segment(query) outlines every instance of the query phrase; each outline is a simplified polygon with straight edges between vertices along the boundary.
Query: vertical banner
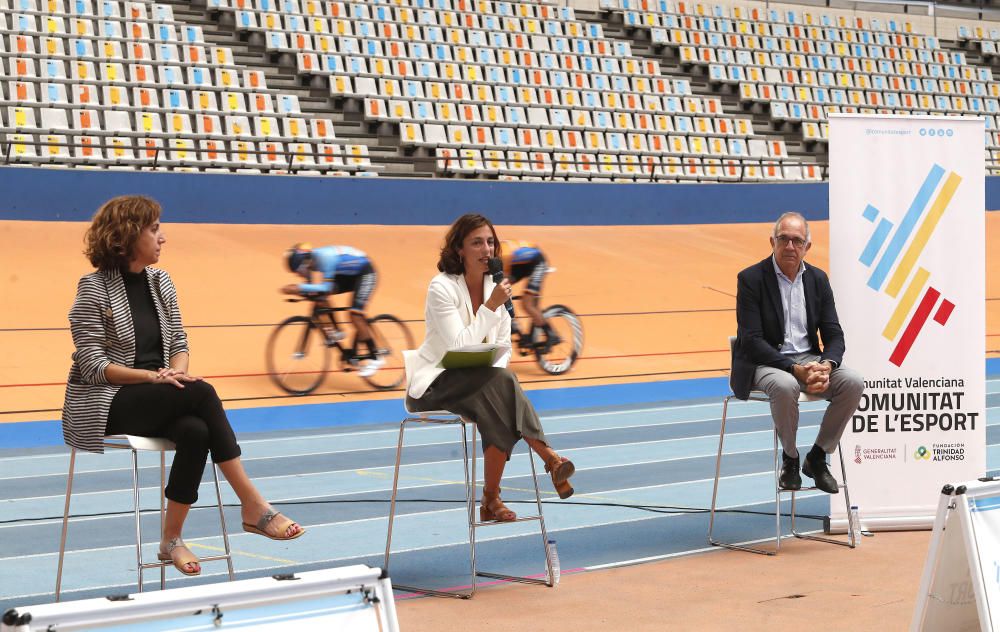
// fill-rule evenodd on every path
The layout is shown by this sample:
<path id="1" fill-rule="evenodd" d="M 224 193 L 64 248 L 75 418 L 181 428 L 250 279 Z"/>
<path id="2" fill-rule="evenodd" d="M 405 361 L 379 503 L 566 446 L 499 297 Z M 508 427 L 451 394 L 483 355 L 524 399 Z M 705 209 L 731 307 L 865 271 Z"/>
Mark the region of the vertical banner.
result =
<path id="1" fill-rule="evenodd" d="M 946 483 L 982 477 L 986 467 L 985 364 L 985 238 L 984 121 L 979 117 L 830 115 L 830 275 L 847 346 L 844 362 L 864 375 L 867 390 L 842 439 L 852 504 L 856 504 L 867 529 L 931 528 L 938 492 Z M 842 500 L 831 498 L 831 530 L 840 531 L 846 523 Z"/>

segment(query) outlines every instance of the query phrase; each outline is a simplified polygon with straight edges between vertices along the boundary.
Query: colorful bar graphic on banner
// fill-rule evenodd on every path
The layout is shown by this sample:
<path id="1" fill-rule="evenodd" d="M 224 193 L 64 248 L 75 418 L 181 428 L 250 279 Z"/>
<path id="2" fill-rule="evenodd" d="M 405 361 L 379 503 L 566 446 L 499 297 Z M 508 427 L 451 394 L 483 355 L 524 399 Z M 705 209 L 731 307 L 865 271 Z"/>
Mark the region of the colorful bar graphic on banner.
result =
<path id="1" fill-rule="evenodd" d="M 929 277 L 929 273 L 926 269 L 921 267 L 914 276 L 901 300 L 899 300 L 882 334 L 886 339 L 891 341 L 895 339 L 907 316 L 914 305 L 920 293 L 923 289 Z"/>
<path id="2" fill-rule="evenodd" d="M 934 321 L 942 326 L 946 324 L 956 305 L 944 298 L 935 313 L 934 308 L 941 296 L 939 290 L 927 285 L 931 273 L 916 263 L 940 222 L 962 180 L 958 174 L 950 172 L 935 164 L 929 171 L 902 221 L 891 236 L 893 225 L 886 217 L 879 219 L 858 260 L 870 269 L 888 239 L 888 244 L 874 268 L 866 285 L 879 292 L 888 277 L 889 281 L 884 290 L 889 297 L 899 299 L 883 331 L 883 337 L 894 342 L 902 329 L 903 333 L 888 359 L 897 366 L 901 366 L 932 312 Z M 862 213 L 863 218 L 874 224 L 881 212 L 869 203 Z M 900 292 L 916 265 L 917 269 L 900 297 Z M 918 305 L 917 300 L 922 291 L 923 296 Z"/>
<path id="3" fill-rule="evenodd" d="M 932 205 L 931 210 L 921 225 L 886 288 L 886 293 L 892 297 L 896 296 L 934 231 L 962 179 L 956 173 L 950 173 L 940 192 Z"/>
<path id="4" fill-rule="evenodd" d="M 936 188 L 944 172 L 943 168 L 935 164 L 929 172 L 912 203 L 902 222 L 899 226 L 888 247 L 869 279 L 868 286 L 877 291 L 880 290 L 884 281 L 923 212 L 931 195 Z"/>

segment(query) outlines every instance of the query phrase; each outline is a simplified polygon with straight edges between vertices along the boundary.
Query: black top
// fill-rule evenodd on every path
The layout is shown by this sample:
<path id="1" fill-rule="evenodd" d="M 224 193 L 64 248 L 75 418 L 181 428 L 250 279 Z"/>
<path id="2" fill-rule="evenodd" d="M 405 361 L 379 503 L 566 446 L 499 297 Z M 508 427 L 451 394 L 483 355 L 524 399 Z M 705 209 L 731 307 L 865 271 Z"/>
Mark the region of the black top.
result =
<path id="1" fill-rule="evenodd" d="M 122 273 L 129 306 L 132 316 L 136 344 L 134 368 L 155 371 L 165 366 L 162 349 L 162 339 L 158 315 L 151 294 L 145 269 L 136 274 L 123 269 Z"/>

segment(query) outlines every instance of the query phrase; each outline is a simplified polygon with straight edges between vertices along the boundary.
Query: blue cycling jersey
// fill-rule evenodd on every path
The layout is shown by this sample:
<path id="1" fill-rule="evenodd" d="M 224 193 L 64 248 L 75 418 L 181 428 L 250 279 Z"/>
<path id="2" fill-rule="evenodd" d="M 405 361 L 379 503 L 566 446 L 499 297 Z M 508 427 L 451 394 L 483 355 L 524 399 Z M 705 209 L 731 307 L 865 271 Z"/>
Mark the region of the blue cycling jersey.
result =
<path id="1" fill-rule="evenodd" d="M 325 283 L 308 283 L 300 284 L 300 290 L 304 292 L 333 292 L 333 279 L 338 276 L 356 276 L 370 269 L 370 260 L 364 252 L 348 246 L 329 246 L 313 249 L 312 253 L 310 270 L 319 272 L 324 278 Z"/>
<path id="2" fill-rule="evenodd" d="M 530 262 L 535 260 L 541 252 L 539 248 L 530 246 L 523 246 L 516 249 L 512 254 L 512 263 L 515 264 Z"/>
<path id="3" fill-rule="evenodd" d="M 525 241 L 503 240 L 502 244 L 503 258 L 505 270 L 509 276 L 512 265 L 536 262 L 541 255 L 541 250 L 534 243 Z"/>

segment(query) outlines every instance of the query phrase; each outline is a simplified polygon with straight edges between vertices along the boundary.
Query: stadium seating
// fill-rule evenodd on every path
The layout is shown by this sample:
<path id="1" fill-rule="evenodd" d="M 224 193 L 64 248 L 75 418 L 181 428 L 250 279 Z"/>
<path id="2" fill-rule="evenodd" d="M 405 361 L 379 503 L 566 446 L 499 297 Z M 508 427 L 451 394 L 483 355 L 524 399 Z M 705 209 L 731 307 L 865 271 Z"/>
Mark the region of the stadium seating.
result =
<path id="1" fill-rule="evenodd" d="M 31 164 L 185 169 L 198 168 L 285 173 L 293 166 L 316 172 L 343 173 L 372 169 L 365 147 L 339 144 L 330 126 L 323 130 L 302 118 L 297 96 L 268 89 L 262 72 L 237 65 L 230 47 L 207 45 L 201 27 L 175 20 L 171 5 L 111 0 L 12 0 L 0 3 L 0 54 L 5 72 L 0 87 L 0 130 L 10 145 L 5 153 L 10 159 Z"/>
<path id="2" fill-rule="evenodd" d="M 538 161 L 523 160 L 524 149 L 546 152 L 552 176 L 653 180 L 661 177 L 660 158 L 669 155 L 688 160 L 699 170 L 702 158 L 728 159 L 729 140 L 743 142 L 754 133 L 749 119 L 724 117 L 719 99 L 694 96 L 687 81 L 662 76 L 657 61 L 632 56 L 628 42 L 604 38 L 600 25 L 576 20 L 572 8 L 533 3 L 446 1 L 381 4 L 332 2 L 272 2 L 264 0 L 231 3 L 215 0 L 210 5 L 221 13 L 232 12 L 234 25 L 250 41 L 259 41 L 276 57 L 295 55 L 296 70 L 311 85 L 328 86 L 333 99 L 361 101 L 365 119 L 397 125 L 403 150 L 445 155 L 438 165 L 441 173 L 513 177 L 539 177 Z M 702 133 L 690 144 L 687 134 Z M 453 160 L 447 149 L 457 150 Z"/>
<path id="3" fill-rule="evenodd" d="M 97 168 L 376 175 L 382 167 L 372 162 L 373 150 L 397 147 L 398 159 L 438 176 L 648 182 L 822 180 L 828 112 L 872 112 L 986 116 L 988 160 L 1000 149 L 995 115 L 1000 114 L 1000 91 L 989 66 L 971 64 L 964 53 L 898 19 L 836 16 L 819 11 L 712 5 L 674 0 L 602 0 L 600 17 L 547 3 L 488 0 L 204 0 L 213 22 L 188 23 L 174 5 L 124 0 L 0 0 L 0 129 L 4 158 L 12 164 Z M 995 54 L 1000 29 L 959 28 L 959 45 L 975 46 L 984 57 Z M 268 88 L 268 67 L 293 69 L 299 84 L 281 89 Z M 338 117 L 357 119 L 366 133 L 341 140 L 336 131 Z M 209 35 L 235 33 L 231 47 Z M 624 27 L 626 36 L 608 37 L 612 24 Z M 302 106 L 322 92 L 322 108 Z M 260 64 L 245 61 L 259 50 Z"/>
<path id="4" fill-rule="evenodd" d="M 648 40 L 663 48 L 675 50 L 681 64 L 701 70 L 715 86 L 731 86 L 747 106 L 760 105 L 778 123 L 786 122 L 798 126 L 806 143 L 827 142 L 827 113 L 896 113 L 983 116 L 987 122 L 987 152 L 999 147 L 995 117 L 1000 111 L 1000 86 L 993 81 L 991 67 L 969 64 L 964 51 L 945 49 L 936 37 L 914 33 L 910 23 L 894 19 L 836 16 L 820 12 L 734 7 L 730 10 L 716 5 L 666 0 L 601 0 L 601 8 L 618 16 L 626 27 L 648 31 Z M 979 41 L 984 54 L 997 51 L 993 40 L 1000 37 L 1000 29 L 959 28 L 959 41 Z"/>

